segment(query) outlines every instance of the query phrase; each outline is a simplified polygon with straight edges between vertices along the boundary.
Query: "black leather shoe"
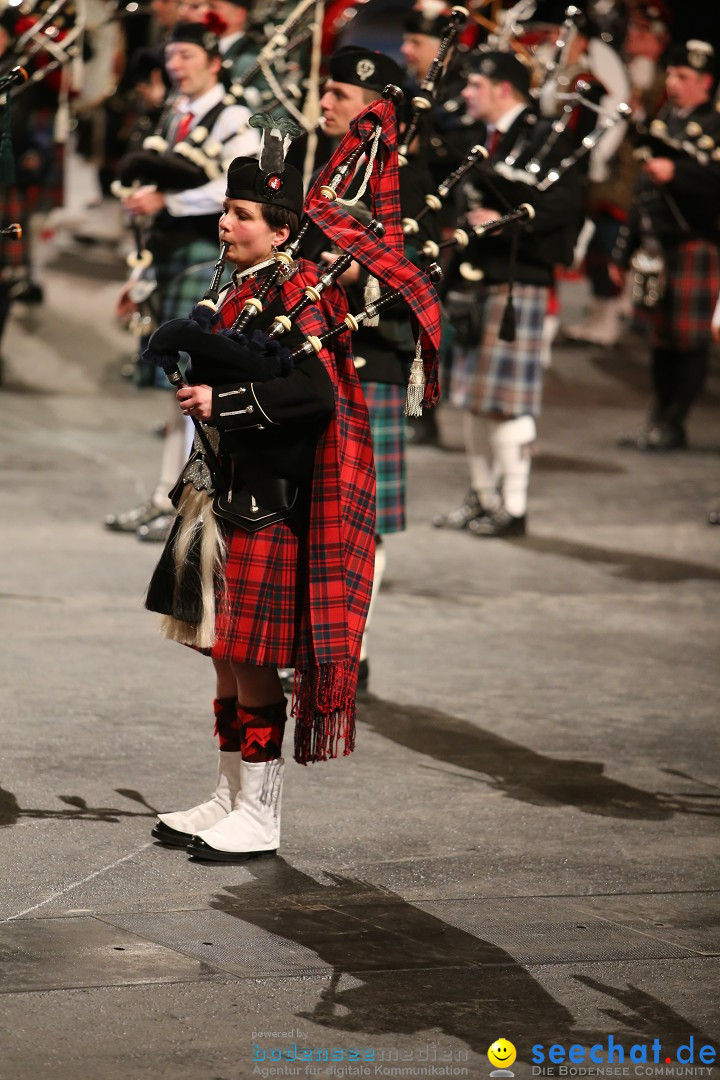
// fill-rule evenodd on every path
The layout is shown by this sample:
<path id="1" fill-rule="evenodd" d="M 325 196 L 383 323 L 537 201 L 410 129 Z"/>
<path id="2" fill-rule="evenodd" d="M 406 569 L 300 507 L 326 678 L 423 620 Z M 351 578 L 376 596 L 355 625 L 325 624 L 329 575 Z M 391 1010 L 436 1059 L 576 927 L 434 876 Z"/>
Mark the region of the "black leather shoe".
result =
<path id="1" fill-rule="evenodd" d="M 468 531 L 473 535 L 483 537 L 507 538 L 526 536 L 526 515 L 519 517 L 513 517 L 504 507 L 500 507 L 468 523 Z"/>
<path id="2" fill-rule="evenodd" d="M 44 299 L 44 294 L 41 286 L 30 280 L 26 280 L 14 284 L 10 289 L 10 296 L 16 301 L 28 304 L 42 304 Z"/>
<path id="3" fill-rule="evenodd" d="M 433 527 L 460 530 L 468 528 L 470 522 L 482 517 L 486 513 L 481 504 L 478 496 L 474 489 L 469 489 L 462 504 L 454 510 L 447 513 L 434 516 L 432 520 Z"/>
<path id="4" fill-rule="evenodd" d="M 158 821 L 151 831 L 151 836 L 167 847 L 186 848 L 192 839 L 192 834 L 185 833 L 178 830 L 173 829 L 162 822 Z"/>
<path id="5" fill-rule="evenodd" d="M 662 452 L 683 449 L 687 446 L 685 433 L 682 428 L 664 424 L 653 424 L 643 428 L 633 436 L 621 437 L 618 441 L 618 447 L 634 449 L 644 452 Z"/>
<path id="6" fill-rule="evenodd" d="M 230 852 L 213 848 L 197 836 L 193 836 L 187 850 L 189 855 L 200 860 L 225 863 L 241 863 L 252 859 L 266 857 L 275 857 L 278 849 L 244 852 Z"/>

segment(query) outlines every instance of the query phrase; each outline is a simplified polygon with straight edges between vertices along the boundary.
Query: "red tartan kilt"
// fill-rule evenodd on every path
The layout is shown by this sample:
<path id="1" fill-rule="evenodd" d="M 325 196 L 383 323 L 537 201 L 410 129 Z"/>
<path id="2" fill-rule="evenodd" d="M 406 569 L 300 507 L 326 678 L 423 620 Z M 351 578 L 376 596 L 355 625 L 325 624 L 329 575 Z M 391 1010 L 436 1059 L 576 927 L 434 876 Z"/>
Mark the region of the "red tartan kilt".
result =
<path id="1" fill-rule="evenodd" d="M 653 347 L 668 348 L 683 351 L 707 348 L 712 342 L 711 321 L 720 288 L 720 257 L 717 246 L 705 240 L 694 240 L 677 247 L 667 254 L 667 288 L 665 294 L 651 314 L 652 335 L 651 342 Z"/>
<path id="2" fill-rule="evenodd" d="M 213 658 L 262 666 L 295 666 L 296 650 L 307 585 L 305 542 L 288 522 L 279 522 L 251 534 L 239 528 L 228 529 L 224 592 L 218 599 L 216 623 L 216 639 L 211 654 Z"/>

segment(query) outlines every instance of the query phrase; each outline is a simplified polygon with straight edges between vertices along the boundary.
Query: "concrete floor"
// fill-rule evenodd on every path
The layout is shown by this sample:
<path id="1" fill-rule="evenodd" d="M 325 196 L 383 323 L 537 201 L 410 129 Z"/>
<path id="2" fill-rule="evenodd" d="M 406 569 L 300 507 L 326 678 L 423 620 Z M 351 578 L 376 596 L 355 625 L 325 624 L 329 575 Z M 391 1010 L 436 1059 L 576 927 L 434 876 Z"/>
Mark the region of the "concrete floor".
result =
<path id="1" fill-rule="evenodd" d="M 531 493 L 530 536 L 518 542 L 484 541 L 431 529 L 431 513 L 454 506 L 467 486 L 455 413 L 440 410 L 445 448 L 410 450 L 410 529 L 388 542 L 389 569 L 373 627 L 371 693 L 361 706 L 357 752 L 332 764 L 287 769 L 282 857 L 242 867 L 204 866 L 154 844 L 148 833 L 156 811 L 195 804 L 213 779 L 208 662 L 159 638 L 141 600 L 159 549 L 103 530 L 104 514 L 130 507 L 155 481 L 160 445 L 152 430 L 168 403 L 162 392 L 136 392 L 117 375 L 129 343 L 110 318 L 117 283 L 77 259 L 48 273 L 46 308 L 16 311 L 4 343 L 6 382 L 2 393 L 0 579 L 3 887 L 0 898 L 0 1076 L 20 1080 L 88 1076 L 230 1080 L 258 1075 L 488 1075 L 487 1047 L 500 1036 L 517 1045 L 516 1077 L 530 1077 L 532 1046 L 607 1043 L 651 1045 L 656 1037 L 675 1068 L 678 1046 L 718 1043 L 718 814 L 718 619 L 720 530 L 706 526 L 707 511 L 720 503 L 718 371 L 691 423 L 692 450 L 650 458 L 615 448 L 614 439 L 640 421 L 648 392 L 643 345 L 631 338 L 618 351 L 557 350 L 549 377 Z M 570 314 L 581 298 L 577 287 L 564 291 Z"/>

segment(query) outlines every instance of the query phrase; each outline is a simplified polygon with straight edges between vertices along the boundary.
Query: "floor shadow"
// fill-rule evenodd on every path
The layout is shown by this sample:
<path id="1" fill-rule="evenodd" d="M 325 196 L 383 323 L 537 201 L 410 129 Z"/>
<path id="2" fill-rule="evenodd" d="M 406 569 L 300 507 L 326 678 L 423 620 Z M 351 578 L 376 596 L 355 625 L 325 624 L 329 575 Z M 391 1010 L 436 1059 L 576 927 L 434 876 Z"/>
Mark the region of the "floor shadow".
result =
<path id="1" fill-rule="evenodd" d="M 688 1036 L 692 1035 L 707 1043 L 712 1040 L 691 1021 L 685 1019 L 666 1004 L 632 984 L 628 984 L 623 988 L 613 986 L 591 977 L 577 974 L 571 977 L 583 986 L 605 996 L 616 1003 L 618 1007 L 602 1007 L 601 1012 L 622 1028 L 627 1029 L 632 1025 L 631 1030 L 648 1038 L 660 1037 L 663 1051 L 669 1054 L 677 1051 L 678 1042 L 686 1043 Z M 665 1033 L 682 1032 L 678 1041 L 664 1038 Z"/>
<path id="2" fill-rule="evenodd" d="M 331 873 L 331 882 L 318 898 L 318 882 L 279 858 L 246 864 L 255 881 L 228 887 L 211 900 L 210 906 L 310 950 L 331 969 L 331 976 L 311 1011 L 297 1011 L 296 1016 L 332 1030 L 364 1035 L 401 1033 L 420 1036 L 418 1050 L 438 1033 L 461 1040 L 474 1053 L 486 1055 L 490 1032 L 499 1031 L 513 1041 L 538 1029 L 559 1040 L 573 1032 L 573 1015 L 537 982 L 508 952 L 411 905 L 390 890 Z M 301 899 L 314 892 L 312 903 Z M 422 1032 L 433 1032 L 426 1041 Z"/>
<path id="3" fill-rule="evenodd" d="M 720 581 L 720 569 L 699 564 L 651 555 L 641 552 L 625 551 L 566 540 L 561 538 L 530 535 L 510 542 L 522 545 L 523 549 L 545 554 L 575 559 L 588 563 L 603 564 L 614 568 L 614 576 L 637 582 L 671 584 L 691 580 Z"/>
<path id="4" fill-rule="evenodd" d="M 89 821 L 112 823 L 119 823 L 122 819 L 142 817 L 148 818 L 157 816 L 158 810 L 149 804 L 141 794 L 133 789 L 114 789 L 117 794 L 148 809 L 144 811 L 131 810 L 112 807 L 91 807 L 83 797 L 74 795 L 57 795 L 58 800 L 65 804 L 67 809 L 54 810 L 42 808 L 21 807 L 13 793 L 0 786 L 0 828 L 13 826 L 23 819 L 44 820 Z"/>
<path id="5" fill-rule="evenodd" d="M 582 1030 L 571 1012 L 506 950 L 413 905 L 390 890 L 336 874 L 326 874 L 332 883 L 323 888 L 317 881 L 279 858 L 245 864 L 254 881 L 228 886 L 212 898 L 209 906 L 315 953 L 331 973 L 312 1010 L 297 1010 L 295 1016 L 331 1030 L 359 1036 L 353 1045 L 366 1046 L 369 1035 L 417 1035 L 419 1051 L 443 1042 L 437 1033 L 463 1042 L 469 1050 L 484 1057 L 491 1039 L 499 1032 L 516 1044 L 526 1061 L 530 1042 L 567 1043 L 597 1041 L 599 1030 Z M 576 981 L 622 1004 L 623 1012 L 609 1013 L 616 1042 L 633 1036 L 678 1033 L 683 1037 L 697 1029 L 667 1004 L 634 987 L 616 987 L 577 975 Z"/>
<path id="6" fill-rule="evenodd" d="M 579 458 L 564 455 L 541 452 L 533 456 L 533 470 L 544 472 L 569 472 L 589 474 L 618 474 L 628 472 L 625 467 L 612 462 Z"/>
<path id="7" fill-rule="evenodd" d="M 466 721 L 431 708 L 403 705 L 368 695 L 357 705 L 360 722 L 390 741 L 443 763 L 478 773 L 477 781 L 517 801 L 540 806 L 571 805 L 586 814 L 640 820 L 666 820 L 676 813 L 695 813 L 720 817 L 720 803 L 700 806 L 683 795 L 649 792 L 629 785 L 605 775 L 603 762 L 556 759 L 518 744 Z"/>

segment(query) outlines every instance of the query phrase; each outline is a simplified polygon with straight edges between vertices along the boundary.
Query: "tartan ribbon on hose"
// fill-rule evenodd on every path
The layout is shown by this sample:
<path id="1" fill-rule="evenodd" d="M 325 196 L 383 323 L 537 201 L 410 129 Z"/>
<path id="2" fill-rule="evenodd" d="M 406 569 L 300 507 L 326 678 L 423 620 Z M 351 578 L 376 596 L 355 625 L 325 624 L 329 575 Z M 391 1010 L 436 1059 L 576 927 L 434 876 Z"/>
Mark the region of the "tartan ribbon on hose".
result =
<path id="1" fill-rule="evenodd" d="M 428 277 L 405 256 L 400 208 L 396 108 L 391 100 L 381 99 L 372 103 L 351 122 L 350 129 L 314 183 L 305 200 L 305 212 L 339 248 L 349 253 L 375 277 L 390 288 L 398 289 L 409 308 L 419 331 L 425 380 L 424 405 L 435 405 L 439 396 L 437 356 L 440 342 L 440 306 L 437 294 Z M 328 185 L 340 166 L 359 145 L 368 143 L 379 126 L 380 130 L 376 156 L 368 186 L 372 216 L 384 224 L 386 234 L 380 239 L 372 235 L 336 201 L 327 199 L 321 192 L 321 187 Z M 340 197 L 354 179 L 351 173 L 343 182 Z"/>

